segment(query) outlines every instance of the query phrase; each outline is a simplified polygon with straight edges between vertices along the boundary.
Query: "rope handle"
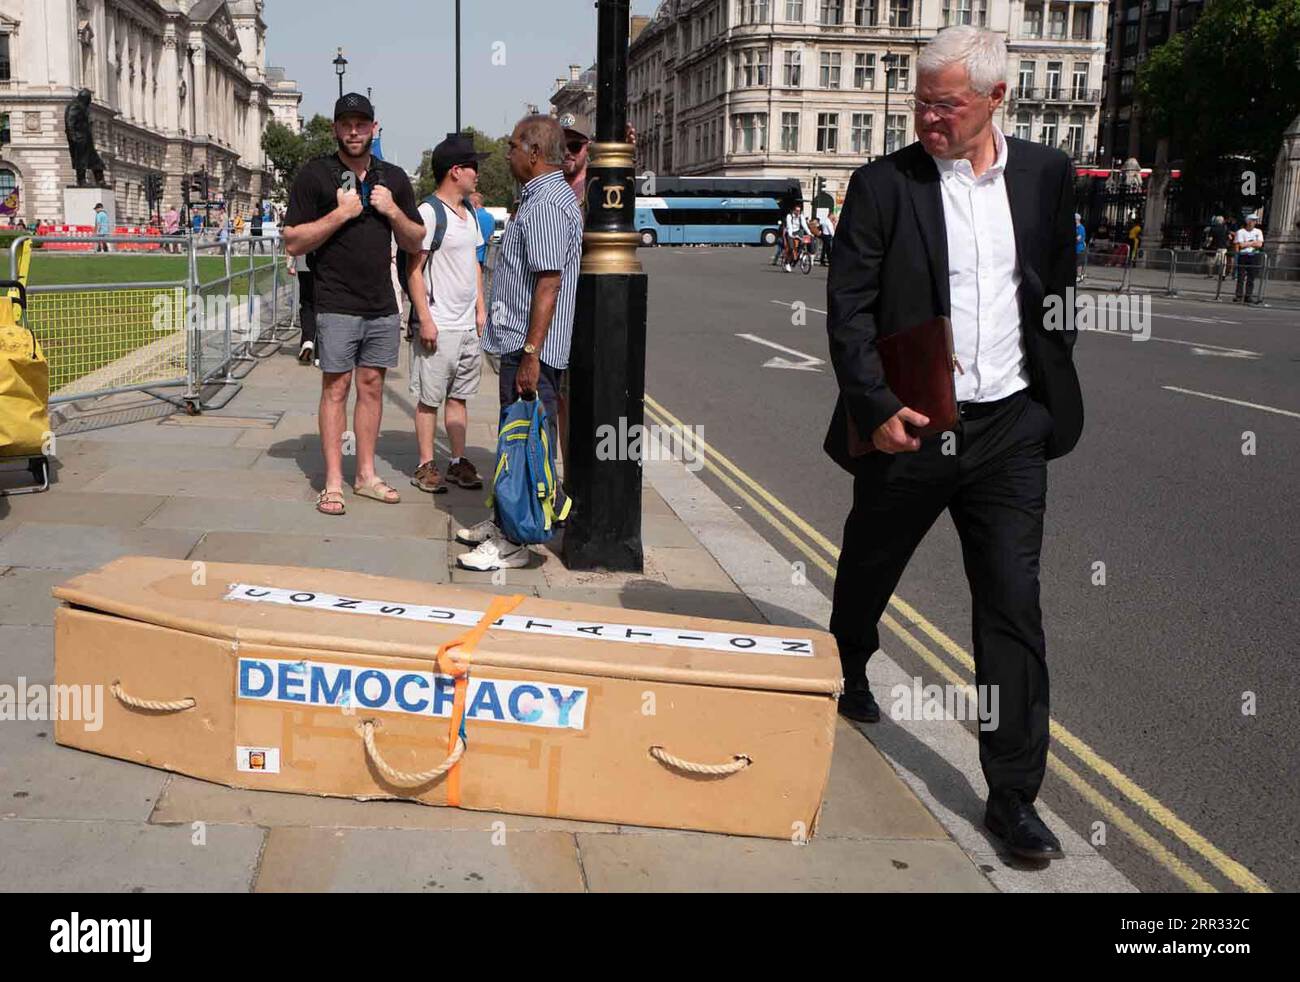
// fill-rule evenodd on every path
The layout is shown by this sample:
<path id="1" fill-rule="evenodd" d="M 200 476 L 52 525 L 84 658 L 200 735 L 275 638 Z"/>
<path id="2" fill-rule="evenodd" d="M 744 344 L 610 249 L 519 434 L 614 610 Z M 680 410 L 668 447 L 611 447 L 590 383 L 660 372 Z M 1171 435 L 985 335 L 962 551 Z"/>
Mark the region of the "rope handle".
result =
<path id="1" fill-rule="evenodd" d="M 733 761 L 726 764 L 707 765 L 682 759 L 670 754 L 660 746 L 650 746 L 649 754 L 664 765 L 689 773 L 710 776 L 727 776 L 738 773 L 752 765 L 752 758 L 744 754 L 733 755 Z"/>
<path id="2" fill-rule="evenodd" d="M 160 712 L 179 712 L 190 709 L 197 705 L 197 701 L 191 697 L 169 701 L 147 700 L 129 695 L 121 688 L 120 680 L 115 680 L 110 687 L 112 694 L 121 702 L 126 705 L 137 709 Z"/>
<path id="3" fill-rule="evenodd" d="M 465 741 L 457 736 L 455 747 L 447 758 L 438 766 L 428 771 L 417 773 L 399 771 L 390 765 L 382 756 L 375 742 L 374 733 L 375 726 L 373 721 L 367 720 L 361 724 L 361 732 L 368 757 L 389 782 L 398 786 L 416 786 L 430 783 L 440 778 L 450 770 L 460 761 L 466 749 Z"/>

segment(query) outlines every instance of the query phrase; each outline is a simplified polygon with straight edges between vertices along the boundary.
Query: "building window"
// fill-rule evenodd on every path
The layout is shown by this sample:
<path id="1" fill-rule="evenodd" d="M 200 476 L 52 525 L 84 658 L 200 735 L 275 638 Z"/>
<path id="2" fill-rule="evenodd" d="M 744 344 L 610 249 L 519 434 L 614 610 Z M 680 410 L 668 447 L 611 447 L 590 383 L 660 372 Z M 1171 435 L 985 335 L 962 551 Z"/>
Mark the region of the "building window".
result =
<path id="1" fill-rule="evenodd" d="M 905 91 L 910 88 L 910 55 L 895 55 L 893 62 L 893 83 L 892 88 L 896 90 Z"/>
<path id="2" fill-rule="evenodd" d="M 1058 118 L 1056 113 L 1048 113 L 1044 115 L 1041 133 L 1041 142 L 1046 145 L 1055 147 L 1057 144 L 1057 128 Z"/>
<path id="3" fill-rule="evenodd" d="M 797 152 L 799 148 L 799 112 L 782 112 L 781 150 L 787 152 Z"/>
<path id="4" fill-rule="evenodd" d="M 739 87 L 767 86 L 768 82 L 768 52 L 766 48 L 750 48 L 740 51 L 737 56 L 738 68 L 737 74 Z"/>
<path id="5" fill-rule="evenodd" d="M 1067 134 L 1067 148 L 1071 156 L 1077 158 L 1083 154 L 1083 133 L 1084 129 L 1083 118 L 1081 114 L 1073 114 L 1070 118 Z"/>
<path id="6" fill-rule="evenodd" d="M 906 134 L 907 116 L 903 114 L 891 114 L 887 117 L 885 135 L 885 153 L 891 153 L 905 145 Z"/>
<path id="7" fill-rule="evenodd" d="M 740 24 L 758 24 L 765 23 L 768 18 L 768 0 L 738 0 L 737 7 L 737 19 Z"/>
<path id="8" fill-rule="evenodd" d="M 889 0 L 889 25 L 893 27 L 910 27 L 912 23 L 912 0 Z"/>
<path id="9" fill-rule="evenodd" d="M 0 201 L 6 198 L 17 189 L 17 179 L 14 171 L 7 169 L 0 169 Z"/>
<path id="10" fill-rule="evenodd" d="M 820 56 L 820 84 L 822 88 L 837 89 L 841 88 L 841 52 L 822 52 Z"/>
<path id="11" fill-rule="evenodd" d="M 838 113 L 818 113 L 817 151 L 827 153 L 838 153 Z"/>
<path id="12" fill-rule="evenodd" d="M 766 127 L 766 113 L 748 113 L 734 115 L 733 149 L 737 152 L 753 153 L 765 151 Z"/>
<path id="13" fill-rule="evenodd" d="M 1088 62 L 1076 62 L 1074 66 L 1071 98 L 1076 101 L 1085 101 L 1087 97 L 1089 68 Z"/>
<path id="14" fill-rule="evenodd" d="M 853 87 L 859 89 L 874 89 L 875 53 L 856 53 L 855 57 Z"/>
<path id="15" fill-rule="evenodd" d="M 1059 100 L 1061 96 L 1062 62 L 1048 62 L 1046 76 L 1046 98 L 1052 100 Z"/>
<path id="16" fill-rule="evenodd" d="M 853 154 L 861 156 L 869 156 L 872 152 L 872 113 L 853 113 L 851 119 L 851 146 Z"/>
<path id="17" fill-rule="evenodd" d="M 859 27 L 872 27 L 877 26 L 877 6 L 878 0 L 855 0 L 854 9 L 854 24 Z"/>
<path id="18" fill-rule="evenodd" d="M 1032 98 L 1035 79 L 1036 63 L 1031 60 L 1022 60 L 1020 63 L 1017 93 L 1018 98 Z"/>
<path id="19" fill-rule="evenodd" d="M 801 50 L 789 50 L 784 53 L 784 83 L 785 87 L 797 88 L 801 87 Z"/>
<path id="20" fill-rule="evenodd" d="M 1021 112 L 1016 115 L 1014 130 L 1014 136 L 1019 139 L 1027 141 L 1032 140 L 1032 115 L 1028 112 Z"/>
<path id="21" fill-rule="evenodd" d="M 1064 6 L 1051 6 L 1049 13 L 1049 34 L 1051 38 L 1062 39 L 1066 37 L 1066 21 L 1068 8 Z"/>
<path id="22" fill-rule="evenodd" d="M 820 23 L 824 26 L 841 26 L 844 22 L 844 0 L 821 0 L 820 7 Z"/>
<path id="23" fill-rule="evenodd" d="M 1138 43 L 1139 25 L 1128 25 L 1125 29 L 1124 42 L 1125 46 L 1134 46 Z"/>
<path id="24" fill-rule="evenodd" d="M 1026 5 L 1024 9 L 1023 28 L 1024 36 L 1033 38 L 1042 36 L 1043 22 L 1043 9 L 1041 5 Z"/>
<path id="25" fill-rule="evenodd" d="M 4 33 L 0 35 L 0 81 L 11 81 L 10 43 L 10 34 Z"/>
<path id="26" fill-rule="evenodd" d="M 1120 84 L 1120 92 L 1125 95 L 1131 94 L 1134 88 L 1134 76 L 1132 72 L 1127 72 L 1121 75 Z"/>
<path id="27" fill-rule="evenodd" d="M 968 25 L 972 23 L 972 0 L 943 0 L 943 23 L 944 27 L 956 25 Z"/>
<path id="28" fill-rule="evenodd" d="M 803 0 L 786 0 L 785 7 L 785 17 L 786 21 L 797 23 L 802 23 L 804 19 L 804 9 Z"/>
<path id="29" fill-rule="evenodd" d="M 1072 38 L 1078 40 L 1086 40 L 1091 38 L 1092 32 L 1092 9 L 1090 5 L 1077 5 L 1073 12 L 1073 23 Z M 1165 1 L 1167 10 L 1167 0 Z"/>

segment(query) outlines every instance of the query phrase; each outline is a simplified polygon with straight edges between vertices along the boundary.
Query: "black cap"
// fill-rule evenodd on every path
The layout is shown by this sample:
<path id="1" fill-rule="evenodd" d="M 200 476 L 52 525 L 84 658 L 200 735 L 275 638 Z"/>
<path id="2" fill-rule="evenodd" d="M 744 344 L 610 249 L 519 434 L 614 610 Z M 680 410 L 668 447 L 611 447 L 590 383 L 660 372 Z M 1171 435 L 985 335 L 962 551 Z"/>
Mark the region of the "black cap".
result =
<path id="1" fill-rule="evenodd" d="M 476 152 L 471 137 L 465 134 L 449 134 L 447 138 L 437 145 L 432 152 L 432 163 L 435 169 L 448 170 L 455 166 L 483 160 L 489 157 L 491 153 Z"/>
<path id="2" fill-rule="evenodd" d="M 358 93 L 349 93 L 336 100 L 333 119 L 336 121 L 345 114 L 354 114 L 361 115 L 371 120 L 375 118 L 374 108 L 369 99 Z"/>

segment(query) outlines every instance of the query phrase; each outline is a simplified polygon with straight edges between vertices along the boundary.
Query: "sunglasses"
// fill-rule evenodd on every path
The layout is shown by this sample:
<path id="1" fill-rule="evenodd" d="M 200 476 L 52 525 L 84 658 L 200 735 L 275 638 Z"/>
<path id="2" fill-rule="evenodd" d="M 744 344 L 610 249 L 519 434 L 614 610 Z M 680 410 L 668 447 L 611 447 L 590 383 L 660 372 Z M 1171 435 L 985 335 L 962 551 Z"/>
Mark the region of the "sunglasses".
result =
<path id="1" fill-rule="evenodd" d="M 575 140 L 567 143 L 566 147 L 569 153 L 576 154 L 580 153 L 588 144 L 589 141 L 583 140 Z"/>

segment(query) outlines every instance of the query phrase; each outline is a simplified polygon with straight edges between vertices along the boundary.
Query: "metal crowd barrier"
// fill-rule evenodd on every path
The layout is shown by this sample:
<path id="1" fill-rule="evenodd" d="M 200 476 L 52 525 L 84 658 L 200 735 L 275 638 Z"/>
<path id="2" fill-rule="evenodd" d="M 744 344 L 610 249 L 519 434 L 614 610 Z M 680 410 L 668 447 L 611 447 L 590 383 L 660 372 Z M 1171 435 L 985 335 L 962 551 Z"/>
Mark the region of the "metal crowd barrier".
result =
<path id="1" fill-rule="evenodd" d="M 1209 249 L 1164 249 L 1140 248 L 1135 256 L 1129 256 L 1127 244 L 1110 246 L 1088 247 L 1083 256 L 1079 288 L 1108 290 L 1119 292 L 1140 292 L 1205 300 L 1229 301 L 1237 294 L 1239 272 L 1242 267 L 1242 255 L 1229 250 L 1222 256 Z M 1300 307 L 1300 261 L 1280 263 L 1277 256 L 1266 253 L 1257 256 L 1253 297 L 1263 303 L 1280 307 Z"/>
<path id="2" fill-rule="evenodd" d="M 240 237 L 221 242 L 204 242 L 188 236 L 90 236 L 95 251 L 58 251 L 65 237 L 26 236 L 15 240 L 10 248 L 9 277 L 16 280 L 20 243 L 33 242 L 25 320 L 39 339 L 50 367 L 51 405 L 140 391 L 195 413 L 222 406 L 211 401 L 223 387 L 238 392 L 239 367 L 275 353 L 292 332 L 295 285 L 284 267 L 283 243 L 278 237 Z M 124 264 L 138 268 L 123 275 L 113 269 Z M 149 279 L 130 278 L 142 265 Z M 40 248 L 50 242 L 56 249 Z"/>

